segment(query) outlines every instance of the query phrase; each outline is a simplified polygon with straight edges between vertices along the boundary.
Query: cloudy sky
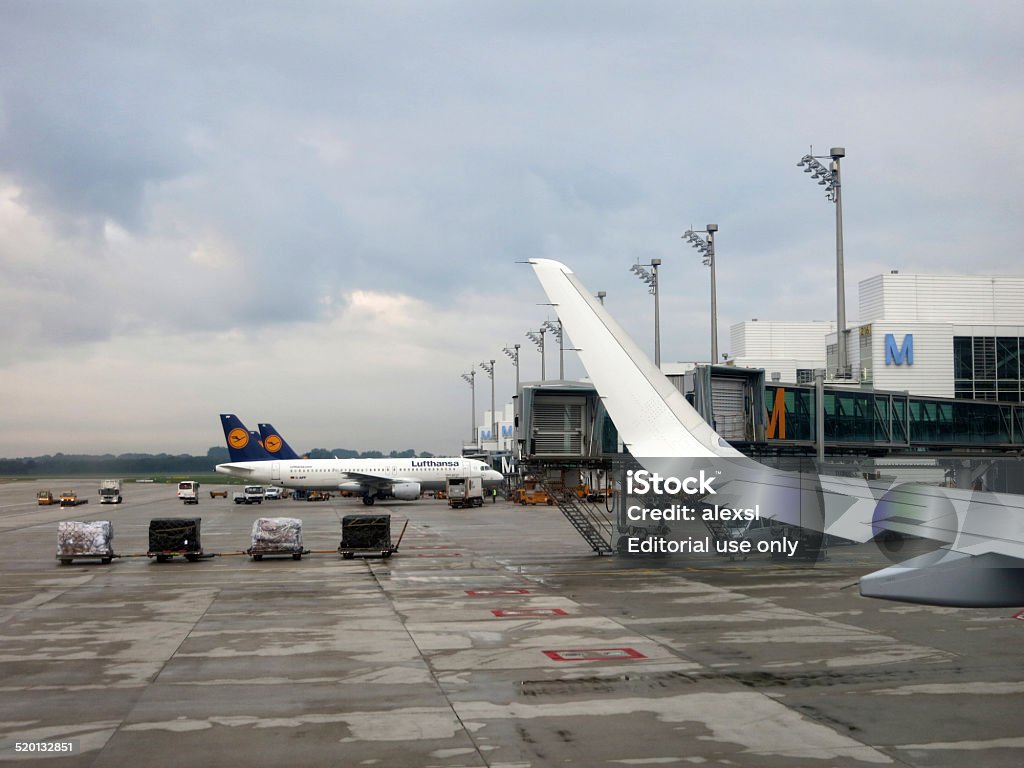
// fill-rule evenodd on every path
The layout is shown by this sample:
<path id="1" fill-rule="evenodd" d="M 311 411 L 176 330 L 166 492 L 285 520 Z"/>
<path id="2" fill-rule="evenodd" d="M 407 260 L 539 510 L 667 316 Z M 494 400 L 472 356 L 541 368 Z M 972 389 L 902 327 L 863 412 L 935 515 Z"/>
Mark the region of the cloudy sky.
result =
<path id="1" fill-rule="evenodd" d="M 532 2 L 64 2 L 0 0 L 0 439 L 0 457 L 66 452 L 202 452 L 223 442 L 217 413 L 235 411 L 250 425 L 271 420 L 299 450 L 313 447 L 456 452 L 469 433 L 470 390 L 459 375 L 494 357 L 498 400 L 510 398 L 515 374 L 501 347 L 522 342 L 522 377 L 539 378 L 539 354 L 523 334 L 553 316 L 524 259 L 538 255 L 568 262 L 642 344 L 652 348 L 652 299 L 627 268 L 638 260 L 662 259 L 662 360 L 703 360 L 709 355 L 709 271 L 679 237 L 685 229 L 717 222 L 720 349 L 729 351 L 728 326 L 743 319 L 827 319 L 834 316 L 834 209 L 795 164 L 802 154 L 844 145 L 843 188 L 848 307 L 857 317 L 857 282 L 885 270 L 1021 275 L 1024 96 L 1024 6 L 1016 2 L 744 2 L 544 1 Z M 477 402 L 489 404 L 489 383 L 479 367 Z"/>

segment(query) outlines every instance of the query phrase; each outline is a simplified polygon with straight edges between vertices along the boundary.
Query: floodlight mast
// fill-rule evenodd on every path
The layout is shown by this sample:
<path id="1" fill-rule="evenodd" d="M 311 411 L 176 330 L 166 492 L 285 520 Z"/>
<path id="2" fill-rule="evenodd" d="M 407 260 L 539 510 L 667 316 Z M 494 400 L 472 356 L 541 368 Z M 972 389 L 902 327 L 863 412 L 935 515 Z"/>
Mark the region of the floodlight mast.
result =
<path id="1" fill-rule="evenodd" d="M 801 158 L 797 165 L 803 168 L 805 173 L 811 173 L 811 179 L 818 179 L 818 184 L 825 187 L 826 199 L 835 204 L 836 228 L 836 277 L 837 309 L 837 360 L 833 378 L 844 379 L 849 378 L 849 360 L 847 351 L 844 267 L 843 228 L 841 186 L 840 161 L 845 155 L 845 147 L 832 147 L 828 156 L 813 156 L 813 146 L 811 152 Z M 826 168 L 817 160 L 831 158 L 830 168 Z"/>
<path id="2" fill-rule="evenodd" d="M 554 334 L 559 343 L 559 380 L 564 380 L 564 346 L 562 321 L 559 319 L 556 324 L 549 320 L 545 320 L 541 326 Z"/>
<path id="3" fill-rule="evenodd" d="M 525 335 L 539 348 L 541 359 L 541 381 L 546 381 L 544 335 L 546 331 L 542 325 L 538 331 L 528 331 Z"/>
<path id="4" fill-rule="evenodd" d="M 663 261 L 658 258 L 652 258 L 649 264 L 642 265 L 638 262 L 629 269 L 648 285 L 649 291 L 654 297 L 654 310 L 655 365 L 660 369 L 660 314 L 658 268 Z M 644 267 L 651 267 L 652 271 L 648 272 Z"/>
<path id="5" fill-rule="evenodd" d="M 687 230 L 683 236 L 702 255 L 703 264 L 710 267 L 711 313 L 711 362 L 713 366 L 718 360 L 717 298 L 716 279 L 715 234 L 718 230 L 718 224 L 707 224 L 705 230 Z M 707 234 L 706 240 L 698 234 Z"/>
<path id="6" fill-rule="evenodd" d="M 470 372 L 461 374 L 462 377 L 471 388 L 471 432 L 474 445 L 478 444 L 477 437 L 475 419 L 475 370 L 471 370 Z"/>
<path id="7" fill-rule="evenodd" d="M 516 379 L 515 390 L 515 394 L 518 395 L 518 391 L 520 387 L 519 356 L 520 344 L 516 343 L 511 348 L 506 345 L 503 349 L 504 354 L 510 358 L 515 369 Z"/>
<path id="8" fill-rule="evenodd" d="M 495 359 L 492 359 L 488 361 L 484 361 L 479 364 L 482 369 L 489 375 L 491 382 L 491 409 L 492 425 L 491 436 L 495 443 L 496 450 L 500 450 L 497 433 L 497 417 L 495 411 L 495 391 L 494 368 Z"/>

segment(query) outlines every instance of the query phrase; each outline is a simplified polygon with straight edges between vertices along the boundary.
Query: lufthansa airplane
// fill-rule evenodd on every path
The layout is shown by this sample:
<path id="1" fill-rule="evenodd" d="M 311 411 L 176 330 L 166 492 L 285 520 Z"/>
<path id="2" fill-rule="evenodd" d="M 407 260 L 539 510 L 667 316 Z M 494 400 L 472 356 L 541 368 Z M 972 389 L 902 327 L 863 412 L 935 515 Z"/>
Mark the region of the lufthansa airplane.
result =
<path id="1" fill-rule="evenodd" d="M 216 472 L 243 479 L 247 482 L 274 484 L 290 488 L 326 490 L 346 490 L 361 495 L 364 504 L 371 505 L 378 499 L 393 497 L 400 500 L 415 500 L 425 491 L 444 489 L 448 478 L 475 475 L 482 477 L 484 487 L 498 487 L 503 480 L 502 474 L 480 460 L 461 457 L 355 459 L 281 459 L 266 450 L 233 414 L 220 414 L 231 461 L 216 466 Z"/>
<path id="2" fill-rule="evenodd" d="M 918 603 L 970 607 L 1024 606 L 1024 496 L 1018 495 L 786 471 L 770 468 L 744 456 L 713 430 L 565 265 L 549 259 L 530 259 L 533 269 L 564 327 L 630 454 L 648 471 L 659 471 L 663 476 L 714 477 L 716 504 L 732 508 L 758 506 L 771 521 L 864 542 L 886 531 L 917 536 L 937 544 L 936 550 L 871 573 L 859 579 L 862 596 Z"/>

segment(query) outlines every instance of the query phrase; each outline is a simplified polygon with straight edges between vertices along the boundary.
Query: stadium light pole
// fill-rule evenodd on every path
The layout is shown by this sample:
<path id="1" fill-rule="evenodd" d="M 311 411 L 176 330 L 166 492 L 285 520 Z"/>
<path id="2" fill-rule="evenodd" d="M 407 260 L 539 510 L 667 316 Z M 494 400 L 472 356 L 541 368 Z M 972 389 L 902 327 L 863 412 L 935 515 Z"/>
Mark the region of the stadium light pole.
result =
<path id="1" fill-rule="evenodd" d="M 652 258 L 649 264 L 642 265 L 638 263 L 631 266 L 630 270 L 648 285 L 649 291 L 654 297 L 655 358 L 656 367 L 660 368 L 660 318 L 658 268 L 662 263 L 661 259 Z M 648 272 L 644 267 L 651 267 L 652 271 Z"/>
<path id="2" fill-rule="evenodd" d="M 549 320 L 545 320 L 542 326 L 555 335 L 559 344 L 559 380 L 564 380 L 564 349 L 562 321 L 559 319 L 556 324 Z"/>
<path id="3" fill-rule="evenodd" d="M 716 281 L 715 246 L 715 234 L 718 230 L 718 224 L 707 224 L 705 230 L 687 230 L 683 236 L 694 247 L 700 252 L 703 258 L 703 264 L 710 267 L 711 301 L 711 365 L 717 364 L 718 358 L 717 298 Z M 707 234 L 707 239 L 703 238 L 699 234 Z"/>
<path id="4" fill-rule="evenodd" d="M 515 433 L 515 421 L 518 411 L 518 391 L 520 387 L 520 379 L 519 358 L 520 344 L 516 343 L 512 348 L 506 345 L 502 350 L 511 360 L 515 369 L 515 389 L 513 397 L 513 441 Z"/>
<path id="5" fill-rule="evenodd" d="M 520 387 L 519 354 L 519 352 L 521 345 L 517 343 L 511 348 L 507 345 L 503 348 L 503 352 L 510 358 L 515 369 L 515 394 L 518 395 L 518 391 Z"/>
<path id="6" fill-rule="evenodd" d="M 478 444 L 477 437 L 475 419 L 475 370 L 471 370 L 470 372 L 462 374 L 462 378 L 471 386 L 471 427 L 472 437 L 474 445 Z"/>
<path id="7" fill-rule="evenodd" d="M 803 156 L 797 164 L 806 173 L 811 173 L 811 179 L 818 180 L 818 184 L 825 187 L 826 200 L 835 204 L 836 227 L 837 342 L 837 362 L 835 378 L 848 378 L 848 364 L 846 328 L 843 232 L 841 194 L 840 160 L 845 156 L 845 147 L 832 147 L 828 156 L 813 156 L 813 146 L 811 152 Z M 817 161 L 831 158 L 831 162 L 828 168 Z"/>
<path id="8" fill-rule="evenodd" d="M 497 419 L 495 411 L 495 391 L 494 368 L 495 359 L 488 361 L 483 361 L 478 365 L 489 375 L 491 382 L 491 410 L 492 424 L 491 436 L 495 443 L 496 449 L 498 448 L 497 427 Z"/>
<path id="9" fill-rule="evenodd" d="M 541 381 L 546 381 L 545 362 L 545 344 L 544 339 L 545 329 L 542 325 L 538 331 L 527 331 L 526 336 L 539 348 L 541 359 Z"/>

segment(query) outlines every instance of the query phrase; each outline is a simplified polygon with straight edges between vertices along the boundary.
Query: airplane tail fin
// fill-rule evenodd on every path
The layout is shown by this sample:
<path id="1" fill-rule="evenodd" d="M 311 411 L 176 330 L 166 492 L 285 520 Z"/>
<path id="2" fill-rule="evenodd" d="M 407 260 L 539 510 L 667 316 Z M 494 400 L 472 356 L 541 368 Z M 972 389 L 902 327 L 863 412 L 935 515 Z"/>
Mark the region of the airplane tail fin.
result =
<path id="1" fill-rule="evenodd" d="M 288 460 L 301 458 L 291 447 L 271 424 L 267 423 L 259 423 L 258 427 L 262 442 L 263 448 L 275 458 L 280 459 Z"/>
<path id="2" fill-rule="evenodd" d="M 264 450 L 260 442 L 258 433 L 249 431 L 235 414 L 221 414 L 220 416 L 230 459 L 234 462 L 267 460 L 275 458 Z"/>

